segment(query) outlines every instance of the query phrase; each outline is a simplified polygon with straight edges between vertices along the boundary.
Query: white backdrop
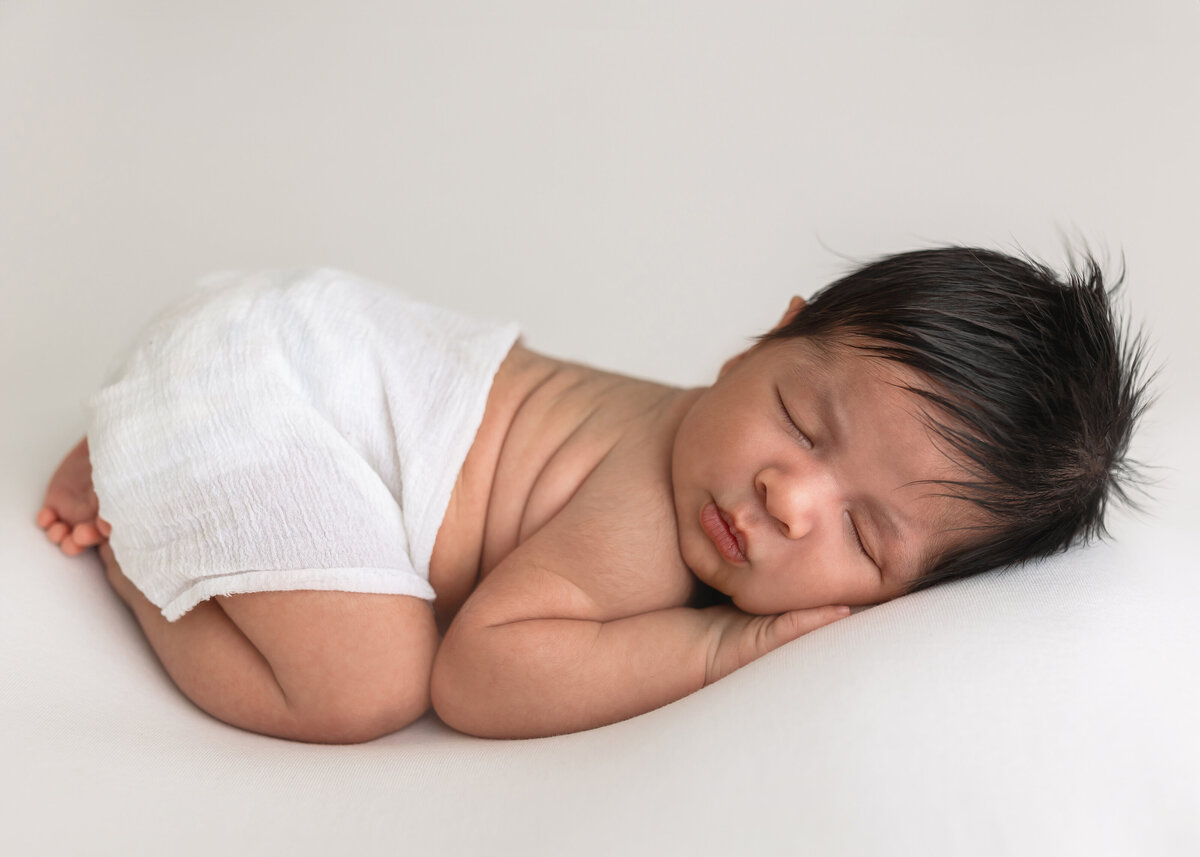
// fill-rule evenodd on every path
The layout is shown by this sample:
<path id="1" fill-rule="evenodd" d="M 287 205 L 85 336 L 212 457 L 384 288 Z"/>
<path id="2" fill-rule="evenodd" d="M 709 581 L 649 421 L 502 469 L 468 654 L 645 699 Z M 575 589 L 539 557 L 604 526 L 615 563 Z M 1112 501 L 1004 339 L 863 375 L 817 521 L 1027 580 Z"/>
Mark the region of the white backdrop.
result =
<path id="1" fill-rule="evenodd" d="M 0 0 L 0 379 L 5 407 L 1 493 L 6 600 L 0 600 L 0 848 L 7 853 L 423 853 L 706 853 L 917 854 L 1183 854 L 1200 852 L 1196 599 L 1200 589 L 1193 533 L 1200 497 L 1196 237 L 1200 223 L 1200 2 L 1079 0 L 817 2 L 677 0 L 378 2 Z M 204 718 L 171 688 L 123 607 L 106 590 L 94 556 L 70 562 L 45 545 L 32 520 L 52 467 L 83 431 L 83 406 L 114 354 L 150 316 L 212 268 L 341 266 L 481 317 L 519 320 L 530 348 L 687 386 L 709 382 L 722 360 L 778 319 L 792 293 L 808 294 L 859 259 L 948 241 L 1026 250 L 1061 263 L 1064 235 L 1126 262 L 1129 314 L 1148 327 L 1162 374 L 1134 454 L 1158 467 L 1149 516 L 1114 518 L 1115 542 L 1046 565 L 942 588 L 850 617 L 667 709 L 590 734 L 503 744 L 455 736 L 434 720 L 362 748 L 306 747 L 240 733 Z"/>

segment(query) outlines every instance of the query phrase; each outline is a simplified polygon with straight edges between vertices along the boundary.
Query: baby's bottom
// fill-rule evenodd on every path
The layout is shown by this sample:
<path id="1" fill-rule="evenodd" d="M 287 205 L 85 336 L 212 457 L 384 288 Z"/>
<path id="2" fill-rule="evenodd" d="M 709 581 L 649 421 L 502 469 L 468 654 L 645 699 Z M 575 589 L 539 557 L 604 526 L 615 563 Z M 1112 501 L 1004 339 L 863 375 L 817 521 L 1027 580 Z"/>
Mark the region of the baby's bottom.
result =
<path id="1" fill-rule="evenodd" d="M 329 743 L 362 742 L 395 731 L 421 716 L 429 708 L 429 679 L 439 638 L 430 604 L 416 597 L 328 591 L 263 592 L 214 598 L 200 603 L 173 624 L 124 576 L 106 539 L 111 529 L 98 515 L 98 502 L 92 486 L 89 451 L 86 437 L 68 454 L 51 479 L 36 523 L 67 555 L 76 556 L 97 546 L 111 586 L 133 611 L 154 650 L 177 686 L 197 705 L 219 719 L 245 729 L 295 740 Z"/>
<path id="2" fill-rule="evenodd" d="M 107 542 L 98 547 L 110 583 L 134 613 L 152 647 L 175 683 L 196 705 L 221 720 L 244 729 L 294 740 L 327 743 L 352 743 L 370 740 L 406 726 L 428 710 L 430 674 L 438 640 L 433 613 L 427 601 L 408 596 L 308 590 L 241 594 L 203 601 L 175 622 L 167 622 L 159 610 L 123 575 Z"/>

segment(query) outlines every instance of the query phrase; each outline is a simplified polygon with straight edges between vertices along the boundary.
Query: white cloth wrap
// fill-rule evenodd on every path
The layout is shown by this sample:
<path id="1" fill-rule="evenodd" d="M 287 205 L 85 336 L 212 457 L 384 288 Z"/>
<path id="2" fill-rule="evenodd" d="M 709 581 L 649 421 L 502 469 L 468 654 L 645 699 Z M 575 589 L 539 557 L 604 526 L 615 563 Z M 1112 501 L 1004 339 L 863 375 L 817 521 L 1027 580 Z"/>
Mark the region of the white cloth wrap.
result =
<path id="1" fill-rule="evenodd" d="M 111 547 L 125 574 L 172 622 L 202 600 L 221 594 L 307 589 L 399 594 L 434 599 L 428 577 L 433 546 L 459 472 L 482 419 L 494 375 L 518 336 L 517 326 L 486 323 L 406 298 L 395 291 L 334 270 L 248 274 L 229 272 L 207 276 L 192 293 L 153 320 L 89 402 L 89 443 L 101 516 L 112 524 Z"/>

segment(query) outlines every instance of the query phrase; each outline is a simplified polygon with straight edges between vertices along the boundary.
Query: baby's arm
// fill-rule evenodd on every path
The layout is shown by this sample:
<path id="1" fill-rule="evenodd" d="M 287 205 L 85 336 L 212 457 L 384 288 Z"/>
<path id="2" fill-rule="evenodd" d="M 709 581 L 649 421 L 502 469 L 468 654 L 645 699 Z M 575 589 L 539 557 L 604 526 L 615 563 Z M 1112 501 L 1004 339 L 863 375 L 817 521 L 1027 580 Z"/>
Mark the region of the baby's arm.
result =
<path id="1" fill-rule="evenodd" d="M 497 568 L 460 612 L 438 651 L 432 679 L 432 699 L 439 716 L 455 729 L 486 737 L 535 737 L 594 728 L 649 711 L 696 691 L 780 645 L 845 615 L 840 608 L 824 607 L 771 616 L 752 616 L 727 606 L 699 609 L 675 607 L 622 617 L 599 618 L 598 605 L 572 581 L 530 563 Z"/>

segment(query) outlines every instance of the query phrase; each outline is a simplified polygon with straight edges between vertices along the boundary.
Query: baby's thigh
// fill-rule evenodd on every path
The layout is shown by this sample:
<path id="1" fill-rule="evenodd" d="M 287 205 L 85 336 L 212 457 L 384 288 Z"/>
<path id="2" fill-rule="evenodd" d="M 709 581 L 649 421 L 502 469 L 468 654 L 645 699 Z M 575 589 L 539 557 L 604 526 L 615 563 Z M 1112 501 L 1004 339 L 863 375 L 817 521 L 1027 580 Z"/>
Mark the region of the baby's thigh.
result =
<path id="1" fill-rule="evenodd" d="M 216 600 L 234 623 L 266 659 L 293 710 L 315 720 L 374 727 L 379 735 L 407 725 L 428 710 L 430 675 L 439 639 L 430 603 L 410 596 L 310 590 L 221 595 Z"/>

